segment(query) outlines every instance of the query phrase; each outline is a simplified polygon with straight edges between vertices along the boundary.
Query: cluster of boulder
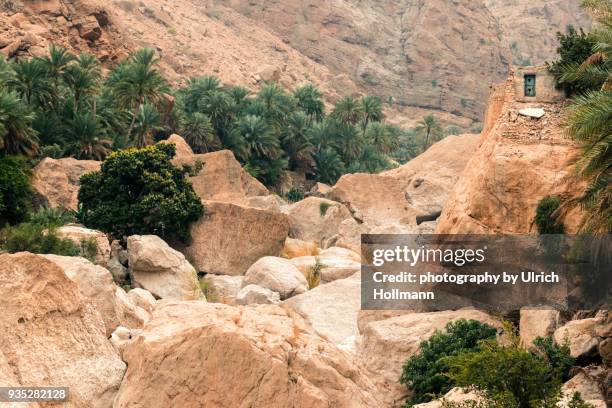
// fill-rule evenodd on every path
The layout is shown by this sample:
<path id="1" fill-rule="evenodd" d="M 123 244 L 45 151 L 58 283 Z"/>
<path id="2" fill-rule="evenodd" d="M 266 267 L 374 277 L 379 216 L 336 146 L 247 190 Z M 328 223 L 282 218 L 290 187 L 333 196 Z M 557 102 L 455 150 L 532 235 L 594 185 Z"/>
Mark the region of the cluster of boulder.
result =
<path id="1" fill-rule="evenodd" d="M 0 298 L 5 312 L 0 318 L 0 354 L 0 385 L 64 385 L 71 388 L 69 407 L 88 407 L 244 406 L 369 407 L 401 406 L 410 391 L 397 383 L 405 360 L 419 351 L 419 344 L 456 319 L 476 319 L 502 330 L 501 320 L 481 311 L 467 310 L 424 313 L 405 311 L 361 311 L 361 260 L 360 233 L 420 233 L 435 230 L 438 215 L 479 139 L 474 135 L 449 137 L 403 167 L 377 175 L 357 174 L 345 176 L 333 187 L 318 184 L 308 198 L 292 204 L 271 193 L 241 167 L 229 151 L 195 155 L 183 139 L 175 135 L 168 141 L 177 144 L 176 166 L 202 167 L 190 177 L 195 190 L 205 206 L 205 215 L 191 226 L 192 241 L 186 245 L 167 243 L 153 234 L 127 237 L 125 244 L 110 242 L 103 233 L 72 224 L 58 229 L 61 235 L 77 242 L 95 242 L 92 260 L 52 255 L 0 254 Z M 596 407 L 606 406 L 612 356 L 612 316 L 605 312 L 567 316 L 548 310 L 522 310 L 520 318 L 520 336 L 527 346 L 538 336 L 551 335 L 558 343 L 568 341 L 572 354 L 581 365 L 563 390 L 578 391 Z M 75 208 L 80 174 L 100 168 L 98 162 L 44 159 L 34 170 L 34 188 L 41 203 L 52 206 L 64 203 Z M 453 401 L 478 398 L 467 390 L 453 389 L 444 398 Z M 439 400 L 421 406 L 429 408 L 442 406 Z M 432 221 L 418 222 L 418 216 Z"/>

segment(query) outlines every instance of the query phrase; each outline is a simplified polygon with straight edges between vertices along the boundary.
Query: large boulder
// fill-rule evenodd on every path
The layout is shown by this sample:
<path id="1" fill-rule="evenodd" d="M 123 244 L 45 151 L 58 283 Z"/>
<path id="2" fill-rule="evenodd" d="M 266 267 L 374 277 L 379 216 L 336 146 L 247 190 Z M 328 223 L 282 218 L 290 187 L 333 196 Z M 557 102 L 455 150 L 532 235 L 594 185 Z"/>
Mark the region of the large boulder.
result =
<path id="1" fill-rule="evenodd" d="M 321 335 L 338 345 L 350 345 L 355 339 L 358 334 L 357 319 L 361 304 L 361 291 L 360 272 L 348 278 L 339 280 L 319 286 L 303 294 L 291 298 L 283 302 L 284 307 L 294 310 L 299 314 Z"/>
<path id="2" fill-rule="evenodd" d="M 239 291 L 241 290 L 244 277 L 240 276 L 221 275 L 207 274 L 201 281 L 204 292 L 208 301 L 225 303 L 228 304 L 233 304 L 235 301 Z"/>
<path id="3" fill-rule="evenodd" d="M 599 343 L 605 338 L 612 337 L 612 322 L 606 316 L 601 314 L 592 318 L 573 320 L 555 330 L 553 337 L 557 344 L 562 344 L 568 342 L 571 356 L 575 358 L 589 358 L 597 354 Z"/>
<path id="4" fill-rule="evenodd" d="M 290 230 L 289 234 L 293 238 L 316 243 L 319 247 L 326 247 L 325 243 L 338 234 L 339 225 L 346 219 L 351 218 L 351 214 L 343 204 L 322 198 L 314 197 L 309 197 L 291 205 L 288 211 L 290 226 Z"/>
<path id="5" fill-rule="evenodd" d="M 166 142 L 173 143 L 177 146 L 177 153 L 172 162 L 178 166 L 190 166 L 194 169 L 201 164 L 201 170 L 189 179 L 192 184 L 197 195 L 203 200 L 210 200 L 235 203 L 244 205 L 248 205 L 248 197 L 259 196 L 265 196 L 269 194 L 267 188 L 243 169 L 230 150 L 224 150 L 203 154 L 194 154 L 183 138 L 177 135 L 172 135 Z"/>
<path id="6" fill-rule="evenodd" d="M 82 407 L 110 408 L 123 377 L 126 367 L 107 339 L 104 323 L 95 305 L 82 295 L 79 286 L 67 277 L 60 267 L 43 257 L 27 253 L 13 254 L 0 254 L 0 331 L 0 377 L 3 385 L 20 386 L 64 386 L 70 389 L 70 401 L 62 406 L 73 408 Z"/>
<path id="7" fill-rule="evenodd" d="M 308 283 L 305 277 L 290 261 L 283 258 L 267 256 L 260 259 L 256 262 L 247 270 L 242 284 L 245 286 L 252 284 L 266 288 L 278 293 L 283 300 L 296 295 L 306 292 L 308 289 Z"/>
<path id="8" fill-rule="evenodd" d="M 527 347 L 532 347 L 534 340 L 538 337 L 545 337 L 552 336 L 554 332 L 560 324 L 560 312 L 552 309 L 521 309 L 520 314 L 520 321 L 519 325 L 521 342 Z"/>
<path id="9" fill-rule="evenodd" d="M 331 343 L 319 337 L 301 318 L 289 314 L 281 308 L 271 305 L 243 308 L 214 303 L 163 301 L 144 330 L 129 343 L 123 353 L 128 369 L 115 403 L 114 408 L 148 408 L 206 406 L 215 407 L 258 407 L 361 408 L 381 406 L 374 387 L 366 375 L 362 374 L 349 356 L 339 350 Z"/>
<path id="10" fill-rule="evenodd" d="M 93 249 L 93 256 L 96 263 L 105 267 L 106 267 L 110 259 L 111 253 L 111 248 L 110 243 L 107 237 L 103 232 L 86 228 L 80 225 L 68 224 L 57 229 L 58 236 L 69 239 L 82 248 L 86 254 L 89 249 Z"/>
<path id="11" fill-rule="evenodd" d="M 78 202 L 77 196 L 80 185 L 80 177 L 87 173 L 99 170 L 102 162 L 86 160 L 78 160 L 71 158 L 56 159 L 48 158 L 44 158 L 32 171 L 32 175 L 31 184 L 36 196 L 36 200 L 39 205 L 50 207 L 59 207 L 76 211 Z"/>
<path id="12" fill-rule="evenodd" d="M 605 408 L 607 407 L 605 395 L 602 393 L 597 379 L 592 377 L 588 370 L 582 369 L 562 386 L 561 390 L 563 394 L 561 401 L 557 404 L 558 408 L 567 408 L 570 400 L 576 392 L 580 393 L 581 398 L 587 403 L 592 405 L 595 408 Z"/>
<path id="13" fill-rule="evenodd" d="M 403 365 L 408 358 L 417 353 L 421 342 L 427 340 L 437 330 L 443 330 L 448 323 L 460 319 L 473 319 L 500 328 L 501 324 L 486 313 L 475 310 L 467 309 L 466 310 L 423 313 L 409 313 L 383 320 L 373 321 L 366 325 L 358 345 L 357 352 L 368 370 L 372 373 L 373 379 L 381 389 L 386 390 L 387 402 L 390 404 L 398 402 L 406 398 L 406 388 L 398 383 Z"/>
<path id="14" fill-rule="evenodd" d="M 127 296 L 123 290 L 115 285 L 111 273 L 103 267 L 93 264 L 85 258 L 54 255 L 41 255 L 61 268 L 68 278 L 76 283 L 82 295 L 94 304 L 105 324 L 107 337 L 119 326 L 138 328 L 143 326 L 149 316 L 148 312 L 134 304 Z"/>
<path id="15" fill-rule="evenodd" d="M 431 146 L 427 151 L 400 167 L 378 174 L 366 174 L 362 173 L 343 175 L 327 195 L 331 199 L 345 203 L 355 218 L 364 224 L 369 229 L 378 226 L 390 224 L 397 224 L 412 228 L 417 226 L 416 215 L 428 215 L 441 211 L 460 174 L 475 151 L 478 143 L 478 135 L 463 135 L 459 136 L 450 136 Z"/>
<path id="16" fill-rule="evenodd" d="M 152 235 L 135 235 L 128 237 L 127 244 L 129 256 L 129 268 L 134 284 L 147 290 L 158 298 L 167 298 L 187 300 L 200 299 L 202 295 L 197 277 L 197 273 L 193 266 L 187 261 L 184 255 L 172 248 L 158 236 Z"/>
<path id="17" fill-rule="evenodd" d="M 340 279 L 348 278 L 361 270 L 361 264 L 359 260 L 360 256 L 352 251 L 343 248 L 333 247 L 321 251 L 319 255 L 315 256 L 304 256 L 290 259 L 290 262 L 295 266 L 307 277 L 316 267 L 321 276 L 321 282 L 325 283 L 334 281 Z"/>
<path id="18" fill-rule="evenodd" d="M 287 238 L 285 241 L 282 253 L 283 257 L 285 257 L 289 259 L 299 257 L 317 255 L 320 250 L 316 243 L 312 242 L 308 242 L 297 239 L 291 238 Z"/>
<path id="19" fill-rule="evenodd" d="M 248 268 L 259 259 L 265 256 L 276 256 L 280 255 L 289 230 L 289 222 L 286 215 L 274 212 L 228 203 L 212 201 L 205 201 L 205 215 L 199 220 L 191 225 L 191 243 L 183 249 L 183 253 L 194 262 L 194 266 L 200 271 L 208 273 L 227 275 L 244 275 Z"/>

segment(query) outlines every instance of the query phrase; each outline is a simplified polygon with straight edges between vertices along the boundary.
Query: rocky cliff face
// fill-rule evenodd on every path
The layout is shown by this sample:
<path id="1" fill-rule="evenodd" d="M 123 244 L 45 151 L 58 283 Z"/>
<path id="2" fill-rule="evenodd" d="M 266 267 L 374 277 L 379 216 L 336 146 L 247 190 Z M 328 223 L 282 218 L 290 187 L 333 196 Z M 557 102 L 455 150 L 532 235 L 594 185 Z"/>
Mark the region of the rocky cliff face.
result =
<path id="1" fill-rule="evenodd" d="M 565 29 L 566 24 L 585 25 L 588 19 L 579 10 L 579 0 L 558 0 L 533 4 L 524 0 L 394 0 L 389 2 L 346 0 L 327 2 L 316 0 L 307 1 L 187 0 L 174 1 L 152 0 L 142 3 L 130 0 L 103 3 L 96 0 L 39 0 L 24 2 L 14 2 L 0 10 L 0 52 L 8 56 L 44 54 L 49 43 L 57 43 L 77 52 L 92 52 L 108 64 L 123 59 L 130 50 L 145 46 L 156 48 L 162 57 L 162 67 L 170 81 L 178 82 L 191 76 L 207 74 L 219 76 L 224 82 L 256 88 L 265 81 L 276 81 L 289 88 L 311 81 L 322 89 L 330 102 L 348 94 L 373 93 L 384 99 L 389 119 L 409 126 L 426 113 L 435 112 L 440 119 L 466 128 L 477 127 L 484 111 L 489 84 L 498 82 L 505 77 L 510 63 L 540 62 L 551 58 L 556 46 L 555 31 Z"/>
<path id="2" fill-rule="evenodd" d="M 537 205 L 540 200 L 548 195 L 564 197 L 578 193 L 580 184 L 572 176 L 572 160 L 579 151 L 578 146 L 566 137 L 561 122 L 564 103 L 522 103 L 516 101 L 514 79 L 512 74 L 508 81 L 493 90 L 479 147 L 467 164 L 445 206 L 435 232 L 442 234 L 473 233 L 533 233 L 537 231 L 534 221 Z M 575 233 L 579 227 L 580 214 L 573 210 L 564 220 L 567 232 Z M 519 111 L 536 107 L 544 110 L 544 116 L 538 119 L 522 116 Z"/>

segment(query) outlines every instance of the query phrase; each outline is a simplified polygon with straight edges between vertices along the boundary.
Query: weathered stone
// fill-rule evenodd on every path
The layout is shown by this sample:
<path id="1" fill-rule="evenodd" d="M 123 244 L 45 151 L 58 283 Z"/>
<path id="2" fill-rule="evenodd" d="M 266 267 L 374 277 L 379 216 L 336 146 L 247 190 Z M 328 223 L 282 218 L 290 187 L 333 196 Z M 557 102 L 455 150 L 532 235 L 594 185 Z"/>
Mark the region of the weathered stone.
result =
<path id="1" fill-rule="evenodd" d="M 247 200 L 248 206 L 260 209 L 276 212 L 281 212 L 281 206 L 286 205 L 286 202 L 276 195 L 272 194 L 270 195 L 260 196 L 256 196 L 248 197 Z"/>
<path id="2" fill-rule="evenodd" d="M 93 264 L 85 258 L 54 255 L 41 255 L 61 268 L 68 278 L 76 283 L 83 296 L 91 301 L 99 312 L 105 324 L 106 335 L 109 336 L 119 325 L 135 328 L 142 327 L 148 317 L 147 313 L 128 300 L 123 291 L 114 284 L 111 273 L 103 267 Z"/>
<path id="3" fill-rule="evenodd" d="M 71 158 L 55 159 L 49 158 L 45 158 L 32 170 L 32 187 L 36 195 L 37 202 L 41 205 L 54 208 L 58 207 L 73 210 L 77 210 L 77 198 L 80 185 L 80 177 L 87 173 L 100 170 L 101 162 L 88 160 L 78 160 Z"/>
<path id="4" fill-rule="evenodd" d="M 467 391 L 461 388 L 455 387 L 449 391 L 440 399 L 425 403 L 414 405 L 414 408 L 443 408 L 445 405 L 445 403 L 453 403 L 458 404 L 470 401 L 480 402 L 484 400 L 480 395 L 473 391 Z"/>
<path id="5" fill-rule="evenodd" d="M 342 279 L 326 284 L 317 287 L 283 302 L 283 306 L 292 309 L 298 313 L 321 335 L 338 345 L 346 343 L 348 338 L 358 336 L 357 319 L 358 313 L 361 307 L 361 292 L 360 272 L 346 279 Z"/>
<path id="6" fill-rule="evenodd" d="M 587 356 L 591 355 L 596 350 L 600 340 L 595 331 L 597 327 L 602 321 L 598 318 L 587 318 L 589 319 L 575 320 L 569 322 L 557 329 L 554 333 L 554 339 L 557 344 L 569 343 L 570 351 L 571 356 L 575 358 Z"/>
<path id="7" fill-rule="evenodd" d="M 77 23 L 77 25 L 80 37 L 88 41 L 92 42 L 97 40 L 102 36 L 102 31 L 97 19 L 93 16 L 87 16 Z"/>
<path id="8" fill-rule="evenodd" d="M 524 108 L 526 109 L 521 109 L 518 111 L 519 115 L 520 115 L 532 118 L 539 119 L 545 115 L 545 113 L 544 109 L 540 108 Z"/>
<path id="9" fill-rule="evenodd" d="M 106 267 L 110 259 L 111 249 L 109 241 L 107 237 L 103 232 L 86 228 L 80 225 L 68 224 L 57 229 L 57 235 L 61 237 L 69 239 L 81 247 L 85 253 L 89 248 L 90 242 L 96 252 L 91 255 L 93 255 L 96 263 L 102 266 Z"/>
<path id="10" fill-rule="evenodd" d="M 230 304 L 234 303 L 239 292 L 242 287 L 242 283 L 244 278 L 243 276 L 217 275 L 211 274 L 207 274 L 202 280 L 206 296 L 208 301 Z"/>
<path id="11" fill-rule="evenodd" d="M 173 249 L 160 238 L 154 235 L 135 235 L 128 237 L 127 244 L 129 256 L 129 268 L 135 285 L 140 286 L 150 292 L 158 298 L 167 298 L 189 300 L 199 299 L 203 296 L 197 279 L 197 272 L 181 253 Z"/>
<path id="12" fill-rule="evenodd" d="M 306 256 L 311 256 L 318 255 L 319 251 L 320 251 L 317 245 L 313 242 L 308 242 L 297 239 L 287 238 L 285 241 L 282 253 L 283 257 L 285 257 L 289 259 L 294 258 Z"/>
<path id="13" fill-rule="evenodd" d="M 150 313 L 152 312 L 156 304 L 156 300 L 152 294 L 148 291 L 144 289 L 140 288 L 135 288 L 130 290 L 127 294 L 128 298 L 137 306 L 145 310 Z"/>
<path id="14" fill-rule="evenodd" d="M 290 236 L 297 239 L 314 242 L 321 247 L 324 242 L 330 238 L 338 234 L 338 226 L 345 220 L 352 217 L 350 213 L 345 206 L 337 202 L 317 197 L 310 197 L 291 205 L 288 212 L 290 225 Z"/>
<path id="15" fill-rule="evenodd" d="M 307 291 L 308 289 L 308 283 L 305 277 L 291 262 L 283 258 L 273 257 L 268 256 L 262 258 L 253 264 L 247 271 L 244 277 L 243 286 L 251 284 L 258 285 L 278 293 L 283 300 Z"/>
<path id="16" fill-rule="evenodd" d="M 280 296 L 278 292 L 275 292 L 267 288 L 262 287 L 258 285 L 250 284 L 242 288 L 238 293 L 236 297 L 236 303 L 240 305 L 261 304 L 276 304 L 280 303 Z"/>
<path id="17" fill-rule="evenodd" d="M 520 339 L 524 346 L 528 347 L 532 347 L 534 340 L 538 337 L 547 337 L 552 335 L 559 325 L 560 321 L 560 314 L 558 311 L 550 309 L 521 309 L 520 314 L 520 321 L 519 325 L 520 331 Z"/>
<path id="18" fill-rule="evenodd" d="M 43 257 L 27 253 L 13 254 L 0 254 L 0 310 L 0 366 L 1 380 L 4 384 L 18 387 L 35 385 L 41 387 L 62 386 L 70 388 L 70 402 L 64 405 L 71 408 L 84 407 L 110 408 L 123 377 L 126 367 L 108 340 L 105 331 L 105 325 L 95 305 L 82 295 L 78 284 L 69 279 L 59 266 Z"/>
<path id="19" fill-rule="evenodd" d="M 114 408 L 216 406 L 239 407 L 308 407 L 365 408 L 382 406 L 368 377 L 360 372 L 349 356 L 339 350 L 331 343 L 317 336 L 299 316 L 292 316 L 277 306 L 267 305 L 243 308 L 214 303 L 165 301 L 154 311 L 153 317 L 144 330 L 132 340 L 122 353 L 129 367 L 114 404 Z"/>
<path id="20" fill-rule="evenodd" d="M 194 262 L 194 266 L 200 271 L 215 274 L 234 275 L 243 275 L 251 265 L 264 256 L 280 256 L 289 228 L 289 223 L 286 215 L 278 213 L 222 202 L 206 201 L 205 206 L 205 215 L 198 221 L 191 225 L 192 242 L 182 251 Z"/>
<path id="21" fill-rule="evenodd" d="M 560 408 L 568 408 L 568 403 L 576 392 L 580 393 L 582 400 L 596 408 L 606 408 L 605 396 L 602 393 L 596 380 L 590 377 L 586 371 L 580 370 L 577 374 L 564 384 L 561 389 L 563 396 L 561 400 L 557 405 Z"/>

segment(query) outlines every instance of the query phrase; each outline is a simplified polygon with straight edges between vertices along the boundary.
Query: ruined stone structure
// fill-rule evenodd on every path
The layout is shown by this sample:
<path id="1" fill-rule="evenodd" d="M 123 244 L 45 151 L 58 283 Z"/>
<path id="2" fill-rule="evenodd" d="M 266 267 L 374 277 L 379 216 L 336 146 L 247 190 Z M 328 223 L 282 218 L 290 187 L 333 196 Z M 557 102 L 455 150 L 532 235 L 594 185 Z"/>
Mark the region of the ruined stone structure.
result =
<path id="1" fill-rule="evenodd" d="M 516 67 L 514 75 L 515 93 L 515 101 L 522 102 L 550 103 L 560 101 L 565 98 L 563 91 L 556 89 L 554 77 L 548 71 L 547 66 L 544 65 L 540 66 Z"/>

